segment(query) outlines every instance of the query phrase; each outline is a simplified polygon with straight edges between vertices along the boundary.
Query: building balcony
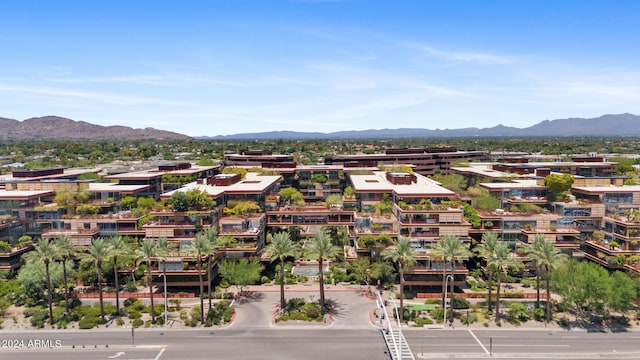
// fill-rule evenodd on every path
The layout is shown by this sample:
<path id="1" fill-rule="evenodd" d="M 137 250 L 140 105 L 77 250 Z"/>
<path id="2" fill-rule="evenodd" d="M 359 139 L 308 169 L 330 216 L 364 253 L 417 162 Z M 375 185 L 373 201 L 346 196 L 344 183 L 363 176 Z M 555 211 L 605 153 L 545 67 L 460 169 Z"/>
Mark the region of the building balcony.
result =
<path id="1" fill-rule="evenodd" d="M 612 247 L 602 241 L 588 240 L 584 243 L 587 247 L 611 256 L 620 255 L 630 256 L 631 255 L 640 255 L 640 246 L 638 245 L 633 246 L 633 248 L 627 249 L 623 248 L 619 246 Z"/>

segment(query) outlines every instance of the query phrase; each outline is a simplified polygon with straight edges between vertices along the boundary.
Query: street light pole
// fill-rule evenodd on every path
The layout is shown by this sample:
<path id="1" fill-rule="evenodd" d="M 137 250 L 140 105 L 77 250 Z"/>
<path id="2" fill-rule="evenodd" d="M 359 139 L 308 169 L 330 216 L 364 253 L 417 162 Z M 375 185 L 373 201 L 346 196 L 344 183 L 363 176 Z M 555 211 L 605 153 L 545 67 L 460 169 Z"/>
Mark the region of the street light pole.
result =
<path id="1" fill-rule="evenodd" d="M 164 325 L 166 328 L 168 314 L 167 299 L 167 288 L 166 275 L 163 273 L 159 275 L 163 277 L 164 293 L 164 308 L 165 306 L 164 313 Z M 166 263 L 165 266 L 165 271 L 166 269 Z"/>
<path id="2" fill-rule="evenodd" d="M 446 318 L 447 310 L 446 306 L 447 296 L 447 287 L 448 281 L 450 278 L 452 282 L 454 280 L 452 275 L 448 274 L 445 279 L 445 283 L 444 294 L 445 294 L 444 299 L 444 309 L 443 322 L 443 326 L 447 327 L 446 326 Z M 452 307 L 453 305 L 454 304 L 449 305 Z"/>

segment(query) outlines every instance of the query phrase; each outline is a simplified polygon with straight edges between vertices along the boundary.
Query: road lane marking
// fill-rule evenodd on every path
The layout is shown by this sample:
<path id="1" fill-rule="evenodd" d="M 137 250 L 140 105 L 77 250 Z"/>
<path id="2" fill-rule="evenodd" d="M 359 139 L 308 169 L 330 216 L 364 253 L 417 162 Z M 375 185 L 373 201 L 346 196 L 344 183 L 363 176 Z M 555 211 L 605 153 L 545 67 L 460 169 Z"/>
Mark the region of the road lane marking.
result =
<path id="1" fill-rule="evenodd" d="M 162 355 L 166 349 L 166 347 L 164 348 L 162 348 L 160 352 L 158 354 L 154 359 L 155 360 L 159 360 Z"/>
<path id="2" fill-rule="evenodd" d="M 563 347 L 561 348 L 572 347 L 569 345 L 556 344 L 550 345 L 534 345 L 516 344 L 502 344 L 498 345 L 492 345 L 495 347 L 543 347 L 554 347 L 558 348 Z"/>
<path id="3" fill-rule="evenodd" d="M 490 355 L 490 353 L 487 349 L 480 341 L 477 337 L 472 331 L 471 329 L 468 329 L 468 331 L 471 335 L 477 342 L 479 344 L 486 354 Z"/>

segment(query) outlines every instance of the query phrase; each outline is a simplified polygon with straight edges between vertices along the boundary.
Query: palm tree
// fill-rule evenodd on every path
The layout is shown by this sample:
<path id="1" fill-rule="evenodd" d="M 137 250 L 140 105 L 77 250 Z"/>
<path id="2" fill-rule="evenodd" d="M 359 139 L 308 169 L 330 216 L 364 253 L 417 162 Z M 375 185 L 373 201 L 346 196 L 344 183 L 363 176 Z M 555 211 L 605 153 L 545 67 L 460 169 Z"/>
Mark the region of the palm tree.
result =
<path id="1" fill-rule="evenodd" d="M 537 249 L 531 254 L 536 260 L 538 266 L 545 271 L 546 293 L 546 323 L 550 321 L 550 277 L 551 270 L 554 270 L 562 266 L 567 260 L 567 255 L 560 252 L 560 250 L 556 248 L 554 243 L 545 241 L 540 244 L 538 249 Z"/>
<path id="2" fill-rule="evenodd" d="M 56 249 L 57 254 L 57 258 L 61 261 L 63 270 L 63 278 L 65 297 L 65 303 L 66 313 L 69 314 L 70 312 L 69 297 L 69 290 L 66 265 L 67 261 L 73 259 L 77 255 L 77 251 L 75 247 L 66 234 L 65 236 L 59 237 L 54 240 L 54 245 Z"/>
<path id="3" fill-rule="evenodd" d="M 45 266 L 47 294 L 47 298 L 49 310 L 50 325 L 54 324 L 53 312 L 52 295 L 53 290 L 51 286 L 50 263 L 56 259 L 57 253 L 55 245 L 47 239 L 43 238 L 40 238 L 35 247 L 33 252 L 28 253 L 27 260 L 32 259 L 39 259 L 43 261 Z"/>
<path id="4" fill-rule="evenodd" d="M 145 262 L 147 267 L 147 284 L 149 288 L 150 299 L 151 305 L 151 309 L 152 323 L 155 324 L 155 312 L 153 294 L 151 264 L 154 258 L 156 258 L 158 254 L 157 248 L 155 240 L 146 238 L 148 239 L 144 239 L 137 250 L 136 257 L 139 262 Z"/>
<path id="5" fill-rule="evenodd" d="M 324 277 L 323 268 L 324 259 L 331 259 L 335 258 L 340 250 L 340 248 L 332 244 L 330 237 L 323 231 L 319 231 L 315 236 L 313 241 L 310 246 L 309 251 L 318 255 L 318 259 L 320 290 L 320 304 L 323 314 L 325 311 Z"/>
<path id="6" fill-rule="evenodd" d="M 450 297 L 451 301 L 450 311 L 450 322 L 452 323 L 454 318 L 453 315 L 454 291 L 454 278 L 455 262 L 460 259 L 467 258 L 471 255 L 469 248 L 461 240 L 457 235 L 446 234 L 441 236 L 439 241 L 432 249 L 431 253 L 436 256 L 442 258 L 444 263 L 443 272 L 443 276 L 446 277 L 446 263 L 449 262 L 451 269 Z M 445 294 L 446 290 L 443 283 L 443 294 Z M 445 307 L 444 302 L 446 295 L 443 298 L 443 308 Z"/>
<path id="7" fill-rule="evenodd" d="M 211 259 L 216 257 L 218 249 L 216 245 L 217 235 L 217 231 L 215 227 L 212 226 L 207 228 L 204 232 L 204 236 L 208 239 L 211 244 L 209 251 L 206 255 L 207 257 L 207 285 L 208 301 L 208 305 L 209 311 L 212 307 L 211 280 Z"/>
<path id="8" fill-rule="evenodd" d="M 475 248 L 475 252 L 483 259 L 484 259 L 489 273 L 488 274 L 487 288 L 488 294 L 488 302 L 487 307 L 490 312 L 492 308 L 492 286 L 494 274 L 494 267 L 488 263 L 489 259 L 493 253 L 497 244 L 499 240 L 499 235 L 494 232 L 488 232 L 483 234 L 482 239 L 482 244 Z"/>
<path id="9" fill-rule="evenodd" d="M 191 244 L 191 254 L 195 256 L 197 260 L 197 267 L 199 280 L 200 294 L 201 318 L 201 322 L 204 323 L 205 322 L 204 311 L 204 300 L 203 296 L 204 294 L 202 274 L 202 264 L 203 256 L 207 256 L 211 253 L 211 249 L 213 245 L 209 240 L 203 233 L 198 233 L 195 237 Z"/>
<path id="10" fill-rule="evenodd" d="M 520 265 L 519 260 L 512 256 L 509 245 L 508 243 L 500 241 L 496 246 L 487 263 L 495 267 L 497 275 L 496 309 L 496 323 L 499 323 L 500 319 L 500 311 L 499 313 L 500 300 L 501 280 L 502 274 L 507 272 L 510 268 L 514 268 Z"/>
<path id="11" fill-rule="evenodd" d="M 537 255 L 546 242 L 545 238 L 543 234 L 536 234 L 533 241 L 527 251 L 530 259 L 535 262 L 536 276 L 536 289 L 537 287 L 536 296 L 536 308 L 540 308 L 540 279 L 541 267 L 539 266 L 539 262 L 537 258 Z"/>
<path id="12" fill-rule="evenodd" d="M 95 238 L 92 242 L 88 249 L 88 253 L 82 255 L 83 259 L 89 261 L 95 265 L 96 270 L 98 278 L 99 301 L 100 305 L 101 318 L 103 323 L 105 322 L 105 318 L 103 300 L 102 277 L 102 262 L 109 258 L 109 247 L 107 243 L 104 238 Z"/>
<path id="13" fill-rule="evenodd" d="M 119 288 L 118 267 L 118 258 L 121 256 L 125 256 L 129 254 L 130 250 L 127 244 L 121 236 L 110 237 L 107 241 L 109 246 L 110 255 L 112 259 L 113 263 L 114 277 L 114 283 L 116 299 L 116 312 L 119 312 L 120 309 L 119 304 L 119 294 L 120 286 Z"/>
<path id="14" fill-rule="evenodd" d="M 284 291 L 285 277 L 284 268 L 285 266 L 284 261 L 286 257 L 295 256 L 296 252 L 296 248 L 287 232 L 279 232 L 274 235 L 270 244 L 265 249 L 266 254 L 270 257 L 272 261 L 279 258 L 280 266 L 280 308 L 284 309 L 286 304 Z"/>
<path id="15" fill-rule="evenodd" d="M 403 307 L 404 291 L 404 273 L 406 269 L 414 264 L 416 260 L 416 251 L 411 245 L 411 243 L 409 239 L 405 237 L 399 236 L 397 241 L 394 247 L 383 251 L 382 255 L 385 259 L 389 259 L 398 265 L 400 281 L 400 315 L 399 313 L 400 323 L 403 323 L 404 305 Z"/>

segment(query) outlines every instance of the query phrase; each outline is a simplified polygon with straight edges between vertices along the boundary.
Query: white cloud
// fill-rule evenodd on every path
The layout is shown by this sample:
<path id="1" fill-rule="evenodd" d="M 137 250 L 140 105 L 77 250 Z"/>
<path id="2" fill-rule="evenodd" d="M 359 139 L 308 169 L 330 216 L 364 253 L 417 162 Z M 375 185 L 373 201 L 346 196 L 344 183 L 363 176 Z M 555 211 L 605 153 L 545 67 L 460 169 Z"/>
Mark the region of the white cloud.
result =
<path id="1" fill-rule="evenodd" d="M 469 62 L 492 65 L 512 64 L 515 60 L 509 57 L 496 55 L 488 53 L 460 51 L 447 51 L 423 44 L 403 41 L 398 43 L 400 44 L 419 51 L 421 57 L 433 57 L 442 59 L 447 61 L 460 62 Z"/>
<path id="2" fill-rule="evenodd" d="M 73 98 L 86 100 L 101 103 L 106 103 L 118 105 L 146 104 L 175 106 L 187 106 L 188 104 L 183 102 L 158 98 L 129 95 L 120 95 L 90 91 L 86 91 L 71 89 L 66 89 L 38 86 L 13 85 L 0 83 L 0 92 L 8 92 L 15 96 L 18 93 L 55 96 L 63 98 Z"/>

